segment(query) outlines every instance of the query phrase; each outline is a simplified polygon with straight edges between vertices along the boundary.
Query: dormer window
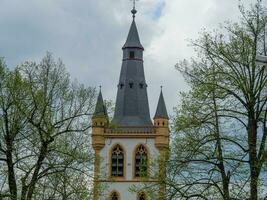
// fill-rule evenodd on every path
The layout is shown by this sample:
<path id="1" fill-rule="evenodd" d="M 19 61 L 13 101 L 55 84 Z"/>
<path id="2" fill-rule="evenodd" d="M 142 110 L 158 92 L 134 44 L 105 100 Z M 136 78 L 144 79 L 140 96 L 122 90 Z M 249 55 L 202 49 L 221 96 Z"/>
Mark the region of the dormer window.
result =
<path id="1" fill-rule="evenodd" d="M 133 83 L 131 81 L 129 84 L 130 89 L 131 88 L 133 88 Z"/>
<path id="2" fill-rule="evenodd" d="M 119 85 L 120 89 L 122 89 L 124 85 L 125 84 L 121 83 Z"/>
<path id="3" fill-rule="evenodd" d="M 129 57 L 130 59 L 134 59 L 135 57 L 135 52 L 134 51 L 130 51 L 129 53 Z"/>
<path id="4" fill-rule="evenodd" d="M 139 85 L 142 90 L 144 86 L 144 85 L 145 84 L 141 83 Z"/>

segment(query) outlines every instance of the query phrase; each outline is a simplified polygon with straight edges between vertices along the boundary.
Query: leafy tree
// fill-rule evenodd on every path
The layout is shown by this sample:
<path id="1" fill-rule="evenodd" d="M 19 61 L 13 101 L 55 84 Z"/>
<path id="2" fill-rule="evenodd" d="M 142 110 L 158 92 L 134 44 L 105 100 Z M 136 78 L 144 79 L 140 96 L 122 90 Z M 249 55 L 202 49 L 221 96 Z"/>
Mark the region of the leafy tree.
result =
<path id="1" fill-rule="evenodd" d="M 180 63 L 176 66 L 184 75 L 191 86 L 191 92 L 183 94 L 182 105 L 178 108 L 175 123 L 175 127 L 179 135 L 175 137 L 174 148 L 174 156 L 169 160 L 173 170 L 169 170 L 169 188 L 174 194 L 178 193 L 186 199 L 197 197 L 204 199 L 211 199 L 211 197 L 218 199 L 245 199 L 247 192 L 252 200 L 258 199 L 261 178 L 261 174 L 264 170 L 263 166 L 267 160 L 266 139 L 267 133 L 266 128 L 267 106 L 267 71 L 266 66 L 260 65 L 257 61 L 257 55 L 267 55 L 266 48 L 266 35 L 267 13 L 261 1 L 257 1 L 256 5 L 252 5 L 250 10 L 246 10 L 242 5 L 239 6 L 242 18 L 239 23 L 227 23 L 221 30 L 213 32 L 204 31 L 199 40 L 191 42 L 198 53 L 198 59 L 193 59 L 189 62 L 185 61 Z"/>
<path id="2" fill-rule="evenodd" d="M 0 79 L 0 112 L 1 116 L 0 120 L 1 130 L 0 146 L 1 150 L 1 172 L 5 178 L 1 179 L 2 191 L 2 195 L 14 199 L 28 200 L 35 199 L 84 199 L 89 198 L 90 188 L 84 189 L 88 184 L 92 174 L 93 153 L 90 147 L 90 117 L 93 110 L 95 98 L 95 90 L 71 81 L 69 75 L 65 70 L 62 61 L 55 61 L 49 52 L 39 64 L 32 62 L 26 62 L 12 71 L 8 71 L 3 62 L 1 62 Z M 78 184 L 83 185 L 79 189 Z"/>

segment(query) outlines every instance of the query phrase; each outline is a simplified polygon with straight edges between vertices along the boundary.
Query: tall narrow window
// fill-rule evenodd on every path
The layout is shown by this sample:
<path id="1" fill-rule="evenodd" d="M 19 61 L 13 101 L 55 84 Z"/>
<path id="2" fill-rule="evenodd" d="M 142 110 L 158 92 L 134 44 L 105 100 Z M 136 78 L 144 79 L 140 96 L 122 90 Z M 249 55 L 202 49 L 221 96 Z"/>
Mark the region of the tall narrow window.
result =
<path id="1" fill-rule="evenodd" d="M 146 150 L 145 146 L 141 145 L 137 148 L 135 155 L 135 176 L 138 177 L 144 177 L 148 175 L 147 172 L 148 169 L 147 168 L 148 157 L 147 154 L 147 148 Z"/>
<path id="2" fill-rule="evenodd" d="M 134 51 L 130 51 L 129 56 L 130 59 L 134 59 L 135 57 L 135 52 Z"/>
<path id="3" fill-rule="evenodd" d="M 124 172 L 124 154 L 122 148 L 118 145 L 117 145 L 113 148 L 111 158 L 111 175 L 117 177 L 122 177 Z"/>
<path id="4" fill-rule="evenodd" d="M 139 193 L 138 198 L 138 200 L 146 200 L 146 196 L 144 192 L 140 192 L 142 193 Z"/>
<path id="5" fill-rule="evenodd" d="M 119 200 L 119 197 L 118 193 L 114 191 L 114 192 L 111 193 L 110 200 Z"/>

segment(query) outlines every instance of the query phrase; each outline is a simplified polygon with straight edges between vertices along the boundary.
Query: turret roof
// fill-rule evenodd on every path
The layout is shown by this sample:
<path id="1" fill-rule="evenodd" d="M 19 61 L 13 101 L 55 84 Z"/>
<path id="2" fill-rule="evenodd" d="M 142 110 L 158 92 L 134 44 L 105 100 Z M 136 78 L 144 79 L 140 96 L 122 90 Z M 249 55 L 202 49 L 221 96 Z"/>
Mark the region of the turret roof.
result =
<path id="1" fill-rule="evenodd" d="M 107 112 L 106 107 L 104 103 L 101 90 L 100 89 L 99 94 L 97 100 L 97 101 L 94 113 L 94 117 L 104 117 L 102 116 L 106 117 L 107 116 Z"/>
<path id="2" fill-rule="evenodd" d="M 162 91 L 162 89 L 160 94 L 158 103 L 156 112 L 154 118 L 154 119 L 157 118 L 162 118 L 169 119 L 165 103 Z"/>

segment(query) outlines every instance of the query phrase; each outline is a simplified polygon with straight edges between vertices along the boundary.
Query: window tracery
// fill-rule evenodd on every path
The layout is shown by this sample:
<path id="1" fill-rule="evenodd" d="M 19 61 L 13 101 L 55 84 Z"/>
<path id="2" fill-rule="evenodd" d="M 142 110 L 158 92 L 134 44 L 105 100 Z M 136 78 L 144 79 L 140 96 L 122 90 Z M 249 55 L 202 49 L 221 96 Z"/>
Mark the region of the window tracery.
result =
<path id="1" fill-rule="evenodd" d="M 113 148 L 111 158 L 111 175 L 117 177 L 122 177 L 124 172 L 124 153 L 122 148 L 118 145 L 117 145 Z"/>
<path id="2" fill-rule="evenodd" d="M 143 177 L 147 176 L 147 169 L 148 171 L 147 167 L 148 161 L 147 150 L 145 146 L 144 145 L 140 145 L 137 149 L 135 155 L 135 176 L 138 177 Z"/>

